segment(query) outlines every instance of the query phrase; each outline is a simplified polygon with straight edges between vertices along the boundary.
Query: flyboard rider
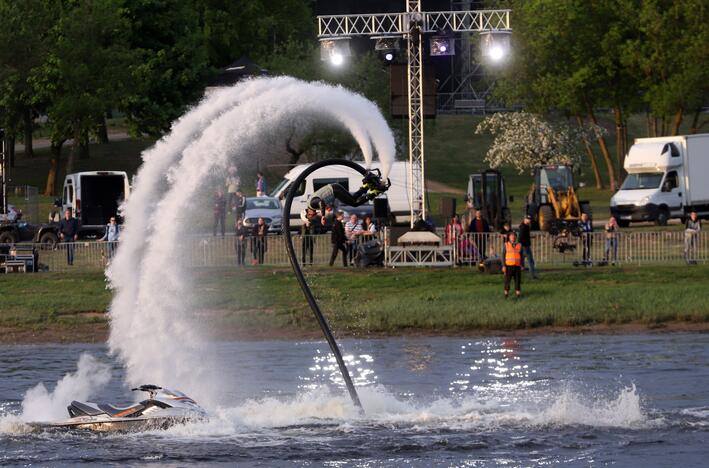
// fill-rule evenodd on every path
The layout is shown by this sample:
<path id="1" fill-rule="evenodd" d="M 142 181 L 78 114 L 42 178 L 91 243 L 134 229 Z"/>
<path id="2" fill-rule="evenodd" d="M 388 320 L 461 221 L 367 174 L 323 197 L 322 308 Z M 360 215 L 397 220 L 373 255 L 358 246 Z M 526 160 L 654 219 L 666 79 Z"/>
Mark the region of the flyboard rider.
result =
<path id="1" fill-rule="evenodd" d="M 305 222 L 309 219 L 313 218 L 318 212 L 324 219 L 326 206 L 332 206 L 336 200 L 353 207 L 359 206 L 375 198 L 379 195 L 387 191 L 390 186 L 390 182 L 388 179 L 384 183 L 379 169 L 367 171 L 362 181 L 362 186 L 356 191 L 351 193 L 338 183 L 334 183 L 326 185 L 314 192 L 310 198 L 307 206 L 301 213 L 301 219 Z"/>

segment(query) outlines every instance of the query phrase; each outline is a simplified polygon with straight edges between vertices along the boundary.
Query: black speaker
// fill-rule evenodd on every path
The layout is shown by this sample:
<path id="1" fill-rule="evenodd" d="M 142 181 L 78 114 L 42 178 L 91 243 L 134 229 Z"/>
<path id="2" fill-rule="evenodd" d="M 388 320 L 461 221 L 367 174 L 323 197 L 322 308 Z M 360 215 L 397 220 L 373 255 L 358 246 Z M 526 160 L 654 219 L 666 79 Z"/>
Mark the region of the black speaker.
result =
<path id="1" fill-rule="evenodd" d="M 373 200 L 374 206 L 374 218 L 379 219 L 387 219 L 389 216 L 389 210 L 388 199 L 384 198 L 376 198 Z"/>
<path id="2" fill-rule="evenodd" d="M 451 197 L 442 197 L 440 200 L 440 212 L 441 216 L 445 219 L 446 223 L 456 214 L 456 199 Z"/>

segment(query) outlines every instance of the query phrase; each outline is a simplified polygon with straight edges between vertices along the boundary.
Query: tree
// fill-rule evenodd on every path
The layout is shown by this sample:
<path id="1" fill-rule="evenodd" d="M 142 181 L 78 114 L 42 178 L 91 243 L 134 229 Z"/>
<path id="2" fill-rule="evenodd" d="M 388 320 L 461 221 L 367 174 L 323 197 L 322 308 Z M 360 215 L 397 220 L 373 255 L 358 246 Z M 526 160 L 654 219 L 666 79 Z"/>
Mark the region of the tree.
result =
<path id="1" fill-rule="evenodd" d="M 511 166 L 518 170 L 520 174 L 539 165 L 554 164 L 576 164 L 581 159 L 583 151 L 581 147 L 585 137 L 592 129 L 581 130 L 562 122 L 550 122 L 535 114 L 524 112 L 498 113 L 487 117 L 476 127 L 475 134 L 488 133 L 494 135 L 494 140 L 486 154 L 485 161 L 493 168 L 505 165 Z"/>
<path id="2" fill-rule="evenodd" d="M 121 98 L 120 109 L 125 111 L 131 134 L 146 134 L 157 137 L 169 129 L 170 124 L 184 113 L 186 106 L 195 102 L 202 96 L 210 68 L 208 61 L 206 42 L 200 23 L 199 2 L 191 0 L 124 0 L 123 16 L 128 23 L 128 45 L 136 55 L 136 59 L 129 68 L 133 88 Z"/>
<path id="3" fill-rule="evenodd" d="M 589 119 L 594 125 L 598 125 L 595 109 L 602 106 L 613 108 L 616 125 L 616 161 L 620 166 L 625 150 L 627 113 L 636 110 L 640 103 L 637 78 L 622 64 L 622 46 L 636 36 L 636 31 L 630 26 L 626 2 L 611 0 L 557 2 L 553 0 L 542 0 L 531 2 L 517 0 L 512 2 L 515 15 L 514 62 L 498 87 L 498 93 L 506 102 L 523 104 L 530 110 L 540 112 L 562 111 L 567 114 Z M 612 191 L 616 186 L 616 172 L 605 138 L 601 134 L 596 136 L 608 173 Z"/>
<path id="4" fill-rule="evenodd" d="M 47 111 L 52 132 L 52 157 L 45 191 L 48 196 L 56 192 L 55 184 L 60 161 L 62 143 L 70 138 L 74 139 L 72 149 L 66 163 L 65 172 L 71 172 L 82 146 L 86 147 L 89 132 L 103 116 L 106 109 L 118 105 L 120 99 L 131 86 L 128 70 L 134 58 L 127 46 L 126 33 L 128 29 L 126 21 L 122 16 L 118 0 L 77 0 L 61 4 L 56 22 L 48 34 L 51 45 L 47 58 L 33 83 L 36 92 L 49 103 Z"/>
<path id="5" fill-rule="evenodd" d="M 26 1 L 0 0 L 0 16 L 2 23 L 0 30 L 0 100 L 0 114 L 2 118 L 0 124 L 13 141 L 18 130 L 24 130 L 25 156 L 33 157 L 32 136 L 32 121 L 33 107 L 39 105 L 32 86 L 32 76 L 37 73 L 46 58 L 48 50 L 47 33 L 54 20 L 55 2 L 47 1 Z"/>
<path id="6" fill-rule="evenodd" d="M 314 23 L 309 1 L 301 0 L 199 0 L 204 32 L 207 43 L 210 64 L 217 67 L 225 66 L 245 54 L 258 61 L 262 61 L 283 45 L 291 41 L 301 42 L 314 41 Z"/>
<path id="7" fill-rule="evenodd" d="M 703 0 L 652 0 L 639 3 L 636 14 L 629 18 L 640 35 L 623 47 L 623 59 L 628 68 L 641 77 L 643 100 L 650 112 L 648 133 L 652 136 L 671 134 L 677 135 L 685 114 L 692 113 L 697 116 L 709 94 L 709 68 L 705 65 L 709 59 L 709 17 L 709 4 Z M 658 129 L 657 119 L 661 119 L 661 124 Z"/>

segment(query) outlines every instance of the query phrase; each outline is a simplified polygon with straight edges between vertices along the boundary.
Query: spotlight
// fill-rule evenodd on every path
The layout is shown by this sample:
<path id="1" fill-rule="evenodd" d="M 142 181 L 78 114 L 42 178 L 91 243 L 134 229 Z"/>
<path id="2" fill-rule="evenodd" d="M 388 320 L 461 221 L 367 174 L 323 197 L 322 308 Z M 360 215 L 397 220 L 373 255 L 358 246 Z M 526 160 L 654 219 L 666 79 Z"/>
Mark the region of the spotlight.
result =
<path id="1" fill-rule="evenodd" d="M 339 53 L 336 52 L 330 55 L 330 61 L 332 65 L 337 66 L 341 66 L 344 61 L 344 57 Z"/>
<path id="2" fill-rule="evenodd" d="M 443 36 L 434 36 L 430 38 L 429 46 L 430 44 L 430 56 L 450 56 L 455 55 L 455 45 L 453 37 Z"/>
<path id="3" fill-rule="evenodd" d="M 397 51 L 400 49 L 399 41 L 399 37 L 385 36 L 372 37 L 376 40 L 375 49 L 378 53 L 380 58 L 384 60 L 385 62 L 390 63 L 395 60 Z"/>
<path id="4" fill-rule="evenodd" d="M 495 63 L 499 63 L 505 60 L 510 53 L 511 49 L 510 41 L 511 35 L 510 31 L 497 31 L 486 31 L 481 34 L 481 47 L 482 55 L 491 62 Z"/>
<path id="5" fill-rule="evenodd" d="M 345 61 L 345 59 L 351 55 L 349 37 L 343 37 L 345 38 L 329 39 L 320 40 L 321 50 L 321 60 L 328 61 L 335 66 L 341 66 Z"/>

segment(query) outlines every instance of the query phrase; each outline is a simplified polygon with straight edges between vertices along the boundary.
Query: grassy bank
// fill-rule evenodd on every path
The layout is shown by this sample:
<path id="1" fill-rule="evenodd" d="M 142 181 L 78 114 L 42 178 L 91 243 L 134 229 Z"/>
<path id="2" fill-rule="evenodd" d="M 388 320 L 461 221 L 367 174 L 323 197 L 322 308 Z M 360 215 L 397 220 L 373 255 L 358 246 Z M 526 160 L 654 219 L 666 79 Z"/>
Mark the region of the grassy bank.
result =
<path id="1" fill-rule="evenodd" d="M 418 331 L 437 333 L 459 333 L 470 331 L 527 329 L 547 326 L 568 327 L 596 324 L 608 325 L 638 323 L 651 326 L 668 322 L 709 323 L 709 310 L 705 289 L 709 266 L 699 266 L 694 268 L 668 267 L 544 271 L 542 279 L 523 283 L 524 298 L 505 300 L 502 296 L 500 276 L 482 275 L 467 269 L 349 271 L 314 270 L 308 273 L 308 279 L 334 329 L 341 335 L 396 334 Z M 200 271 L 196 279 L 196 312 L 223 337 L 243 335 L 244 330 L 258 331 L 264 336 L 315 332 L 317 327 L 290 270 L 250 269 L 242 271 L 231 270 Z M 99 313 L 107 308 L 111 296 L 101 274 L 39 274 L 33 276 L 7 275 L 0 282 L 0 295 L 3 299 L 0 326 L 9 329 L 47 330 L 90 324 L 105 324 L 105 316 Z"/>

